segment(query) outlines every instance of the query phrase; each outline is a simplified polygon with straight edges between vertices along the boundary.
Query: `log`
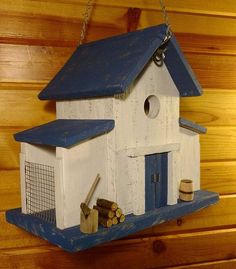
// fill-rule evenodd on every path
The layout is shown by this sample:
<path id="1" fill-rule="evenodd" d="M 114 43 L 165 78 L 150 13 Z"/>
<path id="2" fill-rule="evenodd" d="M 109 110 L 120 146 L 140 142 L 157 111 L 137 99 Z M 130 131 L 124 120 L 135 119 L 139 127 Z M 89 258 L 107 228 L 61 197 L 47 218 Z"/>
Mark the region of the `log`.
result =
<path id="1" fill-rule="evenodd" d="M 116 211 L 118 207 L 117 203 L 115 203 L 115 202 L 104 199 L 97 199 L 97 206 L 98 206 L 109 209 L 113 211 Z"/>
<path id="2" fill-rule="evenodd" d="M 112 220 L 112 224 L 114 225 L 118 224 L 118 218 L 117 217 L 113 217 Z"/>
<path id="3" fill-rule="evenodd" d="M 121 223 L 125 221 L 125 215 L 123 213 L 118 219 L 119 223 Z"/>
<path id="4" fill-rule="evenodd" d="M 119 208 L 117 208 L 117 210 L 115 212 L 116 217 L 118 217 L 119 218 L 122 214 L 122 210 Z"/>
<path id="5" fill-rule="evenodd" d="M 111 210 L 98 206 L 93 206 L 94 209 L 98 210 L 99 214 L 100 215 L 106 218 L 110 218 L 111 219 L 115 216 L 115 212 Z"/>
<path id="6" fill-rule="evenodd" d="M 101 225 L 108 228 L 112 226 L 113 223 L 111 219 L 102 217 L 103 216 L 99 216 L 98 220 Z"/>

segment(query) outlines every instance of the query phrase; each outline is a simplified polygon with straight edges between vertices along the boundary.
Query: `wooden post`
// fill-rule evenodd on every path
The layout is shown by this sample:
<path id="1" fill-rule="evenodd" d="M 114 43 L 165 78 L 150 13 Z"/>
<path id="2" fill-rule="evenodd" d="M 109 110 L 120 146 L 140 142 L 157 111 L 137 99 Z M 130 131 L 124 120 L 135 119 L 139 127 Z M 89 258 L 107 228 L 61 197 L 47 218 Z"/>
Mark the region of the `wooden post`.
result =
<path id="1" fill-rule="evenodd" d="M 97 186 L 100 180 L 100 176 L 98 173 L 89 191 L 88 195 L 87 195 L 84 203 L 81 203 L 80 208 L 81 206 L 80 223 L 80 231 L 84 233 L 94 233 L 98 231 L 98 211 L 95 209 L 91 209 L 88 207 L 88 203 L 89 204 Z"/>
<path id="2" fill-rule="evenodd" d="M 127 32 L 129 32 L 137 30 L 138 25 L 141 13 L 141 9 L 139 8 L 129 8 L 127 14 Z"/>

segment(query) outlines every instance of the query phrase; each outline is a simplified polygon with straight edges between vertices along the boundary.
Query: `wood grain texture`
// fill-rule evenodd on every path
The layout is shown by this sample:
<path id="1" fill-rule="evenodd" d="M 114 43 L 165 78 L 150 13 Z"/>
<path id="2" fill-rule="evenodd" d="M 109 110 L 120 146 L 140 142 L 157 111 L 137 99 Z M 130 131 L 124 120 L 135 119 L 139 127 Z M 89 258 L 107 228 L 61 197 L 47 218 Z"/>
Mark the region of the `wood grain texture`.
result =
<path id="1" fill-rule="evenodd" d="M 232 194 L 236 193 L 236 162 L 232 161 L 233 162 L 229 161 L 225 162 L 220 161 L 218 162 L 202 162 L 201 165 L 201 188 L 217 192 L 224 195 L 225 194 Z"/>
<path id="2" fill-rule="evenodd" d="M 0 111 L 0 120 L 1 126 L 10 127 L 19 126 L 23 126 L 25 127 L 39 125 L 55 119 L 55 102 L 42 102 L 38 99 L 37 94 L 38 96 L 39 91 L 31 90 L 13 90 L 3 89 L 2 90 L 0 86 L 0 104 L 1 102 Z"/>
<path id="3" fill-rule="evenodd" d="M 236 160 L 236 127 L 217 127 L 213 126 L 215 127 L 208 127 L 208 129 L 207 134 L 200 137 L 201 149 L 201 160 L 204 161 L 226 161 L 224 160 L 231 161 Z"/>
<path id="4" fill-rule="evenodd" d="M 236 126 L 236 93 L 234 90 L 222 89 L 204 89 L 204 93 L 201 97 L 193 98 L 181 98 L 181 115 L 186 118 L 194 121 L 205 126 Z"/>
<path id="5" fill-rule="evenodd" d="M 217 261 L 207 262 L 196 264 L 190 264 L 182 266 L 168 267 L 165 268 L 167 269 L 171 269 L 169 268 L 176 269 L 186 269 L 190 268 L 197 269 L 230 269 L 235 268 L 236 263 L 236 259 L 225 259 L 227 260 L 223 260 Z"/>
<path id="6" fill-rule="evenodd" d="M 0 169 L 8 170 L 12 169 L 16 169 L 19 168 L 19 157 L 18 152 L 19 154 L 20 147 L 19 143 L 15 142 L 13 136 L 13 134 L 22 129 L 20 128 L 14 128 L 16 127 L 10 128 L 6 128 L 6 129 L 1 127 L 0 138 L 0 146 L 1 152 L 0 165 Z"/>
<path id="7" fill-rule="evenodd" d="M 0 206 L 0 211 L 6 210 L 12 208 L 19 207 L 20 205 L 20 186 L 19 175 L 19 171 L 18 169 L 16 170 L 0 170 L 0 197 L 1 201 Z"/>
<path id="8" fill-rule="evenodd" d="M 139 239 L 123 240 L 117 241 L 111 244 L 104 245 L 90 250 L 78 253 L 72 255 L 49 246 L 43 247 L 26 248 L 18 249 L 5 249 L 0 251 L 1 264 L 2 268 L 36 268 L 64 268 L 72 268 L 76 267 L 83 268 L 88 268 L 92 267 L 96 269 L 101 268 L 101 264 L 105 268 L 123 268 L 124 263 L 129 268 L 165 268 L 177 264 L 181 265 L 205 262 L 210 261 L 229 259 L 234 259 L 236 256 L 235 249 L 235 243 L 236 229 L 211 231 L 181 234 L 177 236 L 173 235 L 158 236 Z"/>

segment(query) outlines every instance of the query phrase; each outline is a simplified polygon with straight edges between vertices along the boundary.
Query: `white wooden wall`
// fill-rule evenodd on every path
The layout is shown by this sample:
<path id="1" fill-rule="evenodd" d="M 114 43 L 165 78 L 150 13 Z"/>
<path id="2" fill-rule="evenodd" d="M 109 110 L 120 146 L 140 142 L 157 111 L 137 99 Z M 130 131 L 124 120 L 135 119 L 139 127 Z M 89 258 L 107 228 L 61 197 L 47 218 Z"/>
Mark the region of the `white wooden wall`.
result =
<path id="1" fill-rule="evenodd" d="M 89 140 L 69 149 L 63 149 L 63 154 L 59 157 L 63 159 L 63 179 L 61 182 L 61 191 L 63 203 L 62 207 L 60 208 L 63 212 L 58 213 L 58 217 L 63 216 L 65 218 L 58 220 L 58 225 L 60 222 L 60 228 L 65 228 L 80 224 L 80 205 L 85 199 L 94 181 L 97 174 L 99 173 L 101 177 L 100 181 L 89 205 L 91 207 L 96 204 L 96 200 L 100 197 L 105 198 L 110 198 L 108 195 L 108 184 L 107 161 L 108 157 L 107 150 L 107 135 L 103 135 L 90 140 Z"/>
<path id="2" fill-rule="evenodd" d="M 181 146 L 180 149 L 180 159 L 181 163 L 180 170 L 180 179 L 192 179 L 193 181 L 194 186 L 194 190 L 199 190 L 200 188 L 200 151 L 199 134 L 195 133 L 191 131 L 180 127 Z"/>
<path id="3" fill-rule="evenodd" d="M 153 62 L 150 62 L 139 77 L 135 84 L 133 84 L 127 94 L 118 96 L 115 100 L 114 109 L 116 124 L 115 130 L 116 132 L 116 147 L 117 151 L 133 147 L 143 147 L 157 145 L 164 145 L 168 143 L 179 142 L 178 134 L 179 102 L 179 93 L 174 84 L 165 66 L 161 67 L 157 67 Z M 144 111 L 144 102 L 149 95 L 154 95 L 158 97 L 160 104 L 160 112 L 156 118 L 148 118 Z"/>

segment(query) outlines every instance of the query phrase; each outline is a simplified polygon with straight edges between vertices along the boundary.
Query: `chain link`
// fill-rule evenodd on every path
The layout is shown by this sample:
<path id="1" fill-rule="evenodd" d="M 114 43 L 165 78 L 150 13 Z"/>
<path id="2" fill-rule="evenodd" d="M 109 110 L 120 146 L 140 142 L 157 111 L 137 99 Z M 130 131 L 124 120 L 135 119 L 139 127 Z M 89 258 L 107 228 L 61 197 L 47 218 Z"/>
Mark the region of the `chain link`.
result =
<path id="1" fill-rule="evenodd" d="M 92 12 L 95 2 L 95 0 L 88 0 L 84 14 L 83 13 L 84 18 L 81 30 L 79 44 L 80 45 L 82 44 L 85 38 L 87 30 L 88 24 L 89 21 L 91 16 Z"/>
<path id="2" fill-rule="evenodd" d="M 167 36 L 171 35 L 171 27 L 169 21 L 169 19 L 166 9 L 164 2 L 164 0 L 159 0 L 163 15 L 164 20 L 166 25 L 167 25 L 167 33 L 166 31 Z"/>

